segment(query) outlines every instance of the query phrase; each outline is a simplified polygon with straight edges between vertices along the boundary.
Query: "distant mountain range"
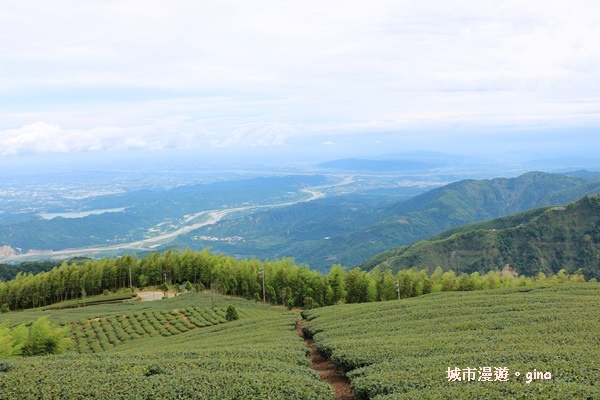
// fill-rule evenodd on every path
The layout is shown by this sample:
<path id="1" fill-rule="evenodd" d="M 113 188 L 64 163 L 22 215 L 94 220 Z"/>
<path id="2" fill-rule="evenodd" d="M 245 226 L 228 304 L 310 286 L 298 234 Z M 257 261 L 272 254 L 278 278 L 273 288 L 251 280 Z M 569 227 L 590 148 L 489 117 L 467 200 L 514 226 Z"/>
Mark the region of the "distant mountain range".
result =
<path id="1" fill-rule="evenodd" d="M 324 270 L 336 262 L 346 266 L 361 264 L 376 254 L 434 236 L 448 229 L 470 223 L 488 220 L 542 206 L 565 204 L 576 200 L 587 194 L 600 193 L 600 180 L 539 172 L 530 172 L 515 178 L 501 178 L 486 180 L 464 180 L 435 189 L 406 200 L 380 205 L 357 196 L 339 196 L 276 210 L 270 210 L 224 221 L 217 225 L 200 229 L 196 234 L 219 237 L 244 236 L 245 243 L 230 244 L 217 242 L 210 244 L 213 249 L 238 256 L 252 256 L 262 257 L 266 254 L 294 257 L 297 262 L 310 264 L 314 268 Z M 181 247 L 193 245 L 190 241 L 181 240 Z"/>
<path id="2" fill-rule="evenodd" d="M 579 170 L 579 171 L 568 172 L 562 173 L 565 175 L 579 177 L 588 179 L 593 180 L 600 180 L 600 172 L 583 170 Z"/>
<path id="3" fill-rule="evenodd" d="M 540 272 L 555 273 L 564 268 L 568 274 L 581 269 L 587 279 L 593 278 L 600 279 L 600 195 L 584 197 L 577 201 L 564 206 L 544 207 L 489 221 L 462 226 L 445 232 L 430 239 L 391 250 L 378 255 L 363 263 L 360 267 L 369 270 L 378 267 L 395 270 L 414 268 L 433 270 L 438 266 L 445 270 L 470 273 L 477 271 L 482 273 L 496 269 L 500 269 L 507 264 L 521 274 L 534 275 Z"/>
<path id="4" fill-rule="evenodd" d="M 317 165 L 319 168 L 350 171 L 369 171 L 373 172 L 392 171 L 406 171 L 425 170 L 443 166 L 446 163 L 439 163 L 418 161 L 406 160 L 385 160 L 367 159 L 352 158 L 348 159 L 343 159 L 321 163 Z"/>
<path id="5" fill-rule="evenodd" d="M 370 158 L 350 158 L 334 160 L 321 163 L 316 166 L 319 168 L 346 171 L 391 172 L 396 172 L 400 171 L 407 172 L 437 169 L 444 167 L 458 165 L 476 165 L 482 162 L 477 159 L 436 152 L 407 152 L 398 154 L 390 154 L 382 156 Z"/>

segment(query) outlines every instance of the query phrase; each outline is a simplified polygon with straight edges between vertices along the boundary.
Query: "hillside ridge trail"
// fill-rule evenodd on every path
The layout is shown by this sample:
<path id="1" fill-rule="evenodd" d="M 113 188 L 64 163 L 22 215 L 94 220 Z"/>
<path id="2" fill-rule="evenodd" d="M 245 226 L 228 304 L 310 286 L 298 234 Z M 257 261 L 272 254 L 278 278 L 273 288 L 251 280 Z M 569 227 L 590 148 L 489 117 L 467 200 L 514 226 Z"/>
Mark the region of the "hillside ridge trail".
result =
<path id="1" fill-rule="evenodd" d="M 335 389 L 335 400 L 356 400 L 351 388 L 349 380 L 341 370 L 337 369 L 334 363 L 324 357 L 317 349 L 313 340 L 305 337 L 301 327 L 306 321 L 305 319 L 301 319 L 296 325 L 295 329 L 299 336 L 303 338 L 311 351 L 311 368 L 318 372 L 320 376 L 320 380 L 327 383 Z"/>

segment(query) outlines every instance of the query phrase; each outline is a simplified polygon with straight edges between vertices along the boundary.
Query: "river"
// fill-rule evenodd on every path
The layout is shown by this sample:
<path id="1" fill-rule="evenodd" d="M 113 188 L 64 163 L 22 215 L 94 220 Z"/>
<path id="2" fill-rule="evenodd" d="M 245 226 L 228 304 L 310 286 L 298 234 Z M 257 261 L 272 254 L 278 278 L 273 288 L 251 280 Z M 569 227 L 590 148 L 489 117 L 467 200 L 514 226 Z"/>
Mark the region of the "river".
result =
<path id="1" fill-rule="evenodd" d="M 33 259 L 49 258 L 64 259 L 79 256 L 100 255 L 105 252 L 113 252 L 119 250 L 125 250 L 150 251 L 163 244 L 169 243 L 173 239 L 181 235 L 186 234 L 204 226 L 215 224 L 228 215 L 234 213 L 248 210 L 270 208 L 289 206 L 300 203 L 313 201 L 327 196 L 322 190 L 333 187 L 347 185 L 354 181 L 353 177 L 347 177 L 340 182 L 333 184 L 311 187 L 300 190 L 310 196 L 305 199 L 282 203 L 228 208 L 216 210 L 203 211 L 195 214 L 191 217 L 187 217 L 185 221 L 189 222 L 202 218 L 201 222 L 190 223 L 180 227 L 174 231 L 158 235 L 153 237 L 131 242 L 105 246 L 89 247 L 59 250 L 33 250 L 27 253 L 12 255 L 0 258 L 0 262 L 26 261 Z"/>

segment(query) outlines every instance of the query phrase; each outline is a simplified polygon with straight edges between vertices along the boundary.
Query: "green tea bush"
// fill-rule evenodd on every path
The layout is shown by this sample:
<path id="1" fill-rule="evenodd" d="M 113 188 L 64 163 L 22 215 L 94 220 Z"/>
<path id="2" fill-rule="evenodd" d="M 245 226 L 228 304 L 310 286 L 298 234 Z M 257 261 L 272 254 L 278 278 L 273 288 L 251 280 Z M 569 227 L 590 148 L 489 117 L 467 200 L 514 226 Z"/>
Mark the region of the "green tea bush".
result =
<path id="1" fill-rule="evenodd" d="M 12 369 L 12 365 L 9 362 L 5 361 L 0 361 L 0 373 L 2 373 L 10 371 Z"/>
<path id="2" fill-rule="evenodd" d="M 112 316 L 89 320 L 80 320 L 75 324 L 68 325 L 72 332 L 74 343 L 72 350 L 80 353 L 105 351 L 133 340 L 138 340 L 143 338 L 178 335 L 198 328 L 213 325 L 203 320 L 193 324 L 191 319 L 187 321 L 181 311 L 146 311 L 138 313 L 132 313 L 124 315 Z M 200 315 L 203 309 L 197 309 L 194 315 Z M 160 322 L 160 317 L 164 323 Z"/>
<path id="3" fill-rule="evenodd" d="M 600 360 L 600 284 L 558 284 L 550 287 L 502 289 L 490 291 L 438 293 L 400 301 L 334 306 L 303 312 L 309 321 L 302 328 L 313 338 L 320 352 L 347 372 L 357 399 L 418 399 L 457 398 L 523 399 L 538 398 L 564 399 L 573 398 L 600 398 L 600 371 L 598 367 Z M 505 367 L 511 372 L 508 381 L 466 381 L 450 382 L 447 378 L 449 368 L 478 368 L 483 367 Z M 525 382 L 525 374 L 535 370 L 551 373 L 551 379 Z"/>
<path id="4" fill-rule="evenodd" d="M 0 374 L 0 399 L 17 399 L 24 400 L 60 398 L 69 399 L 189 399 L 256 400 L 260 399 L 283 400 L 333 400 L 334 394 L 330 386 L 320 381 L 317 373 L 310 368 L 310 362 L 306 357 L 306 344 L 293 330 L 297 317 L 270 310 L 254 319 L 245 319 L 166 338 L 161 337 L 132 341 L 119 347 L 108 353 L 90 355 L 71 353 L 59 356 L 11 360 L 12 368 Z"/>

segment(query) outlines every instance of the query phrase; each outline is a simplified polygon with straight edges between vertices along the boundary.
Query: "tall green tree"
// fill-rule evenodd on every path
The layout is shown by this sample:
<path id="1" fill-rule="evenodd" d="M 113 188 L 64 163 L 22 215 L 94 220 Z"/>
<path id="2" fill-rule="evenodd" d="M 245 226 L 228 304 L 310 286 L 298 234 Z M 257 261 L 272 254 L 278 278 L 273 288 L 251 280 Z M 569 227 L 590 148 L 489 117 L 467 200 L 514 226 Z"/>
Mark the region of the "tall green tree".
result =
<path id="1" fill-rule="evenodd" d="M 336 304 L 345 300 L 347 292 L 345 285 L 345 271 L 340 264 L 334 264 L 331 268 L 327 278 L 328 283 L 331 288 L 330 298 L 327 299 L 327 304 L 331 305 Z"/>

